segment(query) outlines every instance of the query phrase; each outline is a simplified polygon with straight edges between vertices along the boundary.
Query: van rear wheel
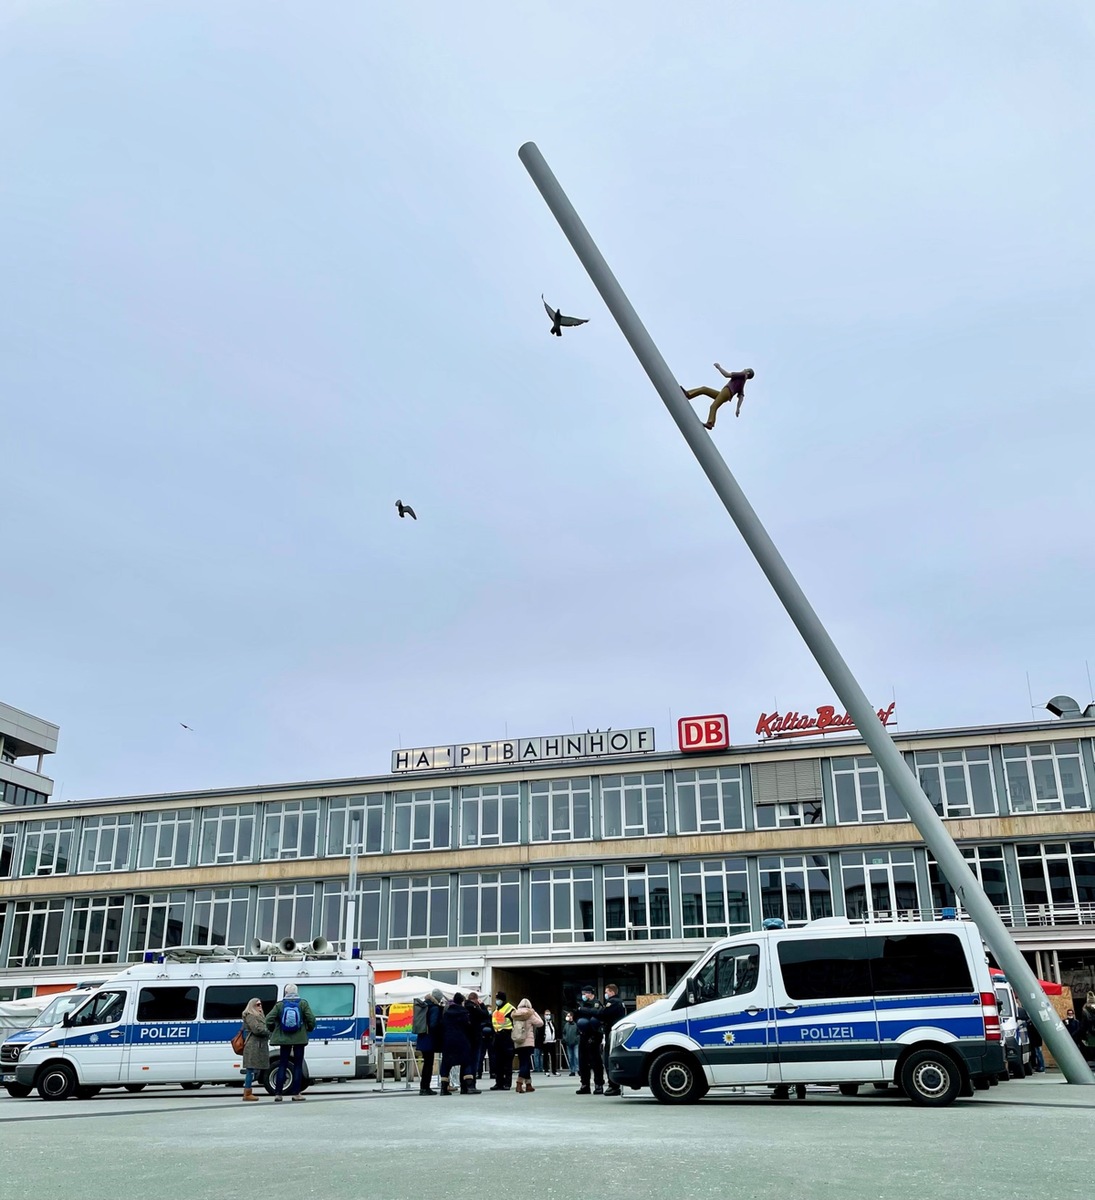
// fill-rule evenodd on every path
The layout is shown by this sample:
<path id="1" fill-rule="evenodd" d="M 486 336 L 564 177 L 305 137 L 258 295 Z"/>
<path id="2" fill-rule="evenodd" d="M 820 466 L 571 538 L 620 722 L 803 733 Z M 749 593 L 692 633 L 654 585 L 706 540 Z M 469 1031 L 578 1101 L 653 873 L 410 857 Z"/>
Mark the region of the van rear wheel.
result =
<path id="1" fill-rule="evenodd" d="M 861 1085 L 856 1083 L 844 1083 L 839 1085 L 839 1091 L 842 1096 L 857 1096 Z"/>
<path id="2" fill-rule="evenodd" d="M 43 1100 L 56 1101 L 65 1100 L 75 1095 L 79 1083 L 75 1071 L 65 1063 L 53 1063 L 42 1070 L 37 1082 L 37 1092 Z"/>
<path id="3" fill-rule="evenodd" d="M 706 1080 L 696 1060 L 687 1052 L 671 1051 L 656 1058 L 650 1068 L 649 1083 L 652 1093 L 661 1102 L 671 1104 L 696 1103 L 708 1090 Z"/>
<path id="4" fill-rule="evenodd" d="M 147 1085 L 143 1084 L 132 1084 L 128 1085 L 125 1085 L 125 1091 L 132 1093 L 138 1093 L 144 1090 Z"/>
<path id="5" fill-rule="evenodd" d="M 901 1085 L 904 1092 L 915 1105 L 938 1107 L 949 1105 L 958 1095 L 962 1086 L 962 1077 L 957 1064 L 944 1052 L 931 1049 L 924 1049 L 912 1053 L 901 1068 Z"/>
<path id="6" fill-rule="evenodd" d="M 198 1090 L 203 1086 L 202 1082 L 187 1081 L 180 1084 L 181 1088 L 185 1090 Z"/>

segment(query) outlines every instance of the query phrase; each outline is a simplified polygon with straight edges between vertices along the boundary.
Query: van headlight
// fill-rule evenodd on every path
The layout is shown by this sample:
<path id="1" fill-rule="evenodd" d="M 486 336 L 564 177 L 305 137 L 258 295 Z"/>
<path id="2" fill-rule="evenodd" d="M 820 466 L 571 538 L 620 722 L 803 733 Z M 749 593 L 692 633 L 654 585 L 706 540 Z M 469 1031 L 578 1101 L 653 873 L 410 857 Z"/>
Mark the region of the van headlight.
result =
<path id="1" fill-rule="evenodd" d="M 635 1022 L 625 1022 L 616 1025 L 613 1029 L 612 1034 L 612 1048 L 622 1045 L 636 1028 Z"/>

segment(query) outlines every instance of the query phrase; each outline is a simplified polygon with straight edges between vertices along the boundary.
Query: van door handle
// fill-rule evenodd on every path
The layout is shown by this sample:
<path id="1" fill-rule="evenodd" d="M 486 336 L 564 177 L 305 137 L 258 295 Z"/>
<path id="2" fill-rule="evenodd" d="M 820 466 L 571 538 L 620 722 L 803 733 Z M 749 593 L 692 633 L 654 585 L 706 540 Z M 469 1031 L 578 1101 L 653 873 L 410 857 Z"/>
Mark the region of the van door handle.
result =
<path id="1" fill-rule="evenodd" d="M 116 1039 L 122 1037 L 121 1031 L 115 1030 L 116 1031 L 111 1031 L 109 1035 L 111 1039 Z"/>
<path id="2" fill-rule="evenodd" d="M 792 1004 L 780 1006 L 781 1011 L 790 1014 L 796 1012 L 799 1006 Z"/>
<path id="3" fill-rule="evenodd" d="M 755 1016 L 759 1015 L 761 1011 L 758 1007 L 754 1005 L 744 1010 L 746 1014 L 751 1016 Z"/>

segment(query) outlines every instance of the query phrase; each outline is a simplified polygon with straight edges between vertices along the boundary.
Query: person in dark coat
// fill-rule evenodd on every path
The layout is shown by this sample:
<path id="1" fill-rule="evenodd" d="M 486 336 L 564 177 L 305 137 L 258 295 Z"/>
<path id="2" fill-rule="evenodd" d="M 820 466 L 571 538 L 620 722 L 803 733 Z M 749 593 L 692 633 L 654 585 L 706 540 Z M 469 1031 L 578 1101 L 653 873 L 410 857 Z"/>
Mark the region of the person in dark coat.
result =
<path id="1" fill-rule="evenodd" d="M 604 1069 L 602 1050 L 603 1034 L 601 1020 L 604 1008 L 595 999 L 595 991 L 592 985 L 582 987 L 580 1002 L 575 1011 L 579 1033 L 579 1066 L 580 1086 L 575 1093 L 582 1096 L 591 1094 L 590 1084 L 591 1072 L 595 1085 L 593 1094 L 603 1095 Z"/>
<path id="2" fill-rule="evenodd" d="M 422 1068 L 420 1084 L 420 1095 L 438 1095 L 430 1086 L 433 1073 L 436 1053 L 442 1049 L 442 1022 L 444 996 L 440 989 L 435 989 L 424 999 L 427 1008 L 426 1019 L 427 1032 L 416 1036 L 416 1050 L 422 1054 Z"/>
<path id="3" fill-rule="evenodd" d="M 600 1020 L 602 1025 L 604 1038 L 603 1049 L 605 1074 L 608 1086 L 604 1094 L 608 1096 L 621 1096 L 621 1090 L 611 1079 L 610 1068 L 611 1031 L 613 1026 L 625 1017 L 626 1009 L 619 995 L 619 990 L 616 984 L 608 984 L 605 989 L 604 996 L 605 1001 Z"/>
<path id="4" fill-rule="evenodd" d="M 441 1095 L 450 1095 L 449 1074 L 453 1067 L 460 1067 L 460 1095 L 481 1094 L 475 1086 L 474 1060 L 472 1046 L 472 1014 L 466 1006 L 463 994 L 458 991 L 444 1010 L 441 1023 L 442 1028 Z"/>
<path id="5" fill-rule="evenodd" d="M 482 1078 L 484 1058 L 487 1052 L 492 1034 L 490 1015 L 485 1005 L 480 1001 L 477 993 L 473 992 L 468 994 L 465 1005 L 469 1013 L 471 1032 L 472 1066 L 477 1079 Z"/>

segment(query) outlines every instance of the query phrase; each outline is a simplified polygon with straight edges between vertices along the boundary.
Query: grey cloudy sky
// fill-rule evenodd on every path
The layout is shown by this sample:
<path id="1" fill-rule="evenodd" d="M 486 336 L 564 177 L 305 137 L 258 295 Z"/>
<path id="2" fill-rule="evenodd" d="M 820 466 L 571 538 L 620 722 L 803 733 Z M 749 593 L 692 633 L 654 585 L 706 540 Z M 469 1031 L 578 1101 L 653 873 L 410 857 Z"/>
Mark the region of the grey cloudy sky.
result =
<path id="1" fill-rule="evenodd" d="M 1061 689 L 1089 700 L 1085 661 L 1095 662 L 1092 506 L 1095 133 L 1095 9 L 1076 2 L 518 3 L 9 2 L 0 11 L 0 630 L 0 699 L 62 724 L 61 752 L 51 766 L 66 799 L 386 771 L 392 747 L 653 723 L 668 747 L 671 715 L 727 711 L 735 742 L 749 742 L 762 707 L 813 707 L 833 697 L 515 157 L 523 140 L 537 140 L 683 384 L 713 383 L 712 360 L 757 371 L 740 421 L 724 410 L 713 436 L 871 697 L 897 703 L 902 729 L 1027 719 L 1026 671 L 1038 704 Z M 550 337 L 539 293 L 592 322 L 560 340 Z M 415 505 L 419 523 L 396 519 L 396 497 Z"/>

